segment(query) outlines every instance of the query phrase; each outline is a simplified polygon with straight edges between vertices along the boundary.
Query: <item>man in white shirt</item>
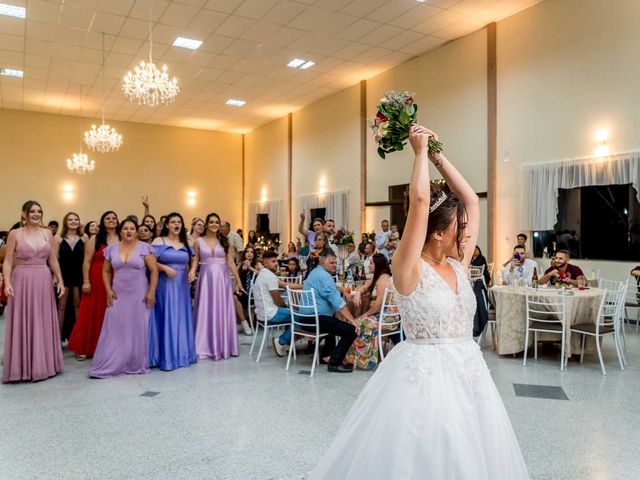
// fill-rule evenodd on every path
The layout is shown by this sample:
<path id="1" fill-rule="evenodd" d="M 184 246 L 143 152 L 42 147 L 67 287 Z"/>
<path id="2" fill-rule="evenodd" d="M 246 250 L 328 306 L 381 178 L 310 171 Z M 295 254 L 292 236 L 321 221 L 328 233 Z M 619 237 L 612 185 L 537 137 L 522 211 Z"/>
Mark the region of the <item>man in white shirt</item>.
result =
<path id="1" fill-rule="evenodd" d="M 503 270 L 503 283 L 508 285 L 511 284 L 515 284 L 518 280 L 523 279 L 527 284 L 531 283 L 534 271 L 537 270 L 538 266 L 536 262 L 526 258 L 527 253 L 526 248 L 522 245 L 515 245 L 514 250 L 513 257 L 507 266 Z"/>
<path id="2" fill-rule="evenodd" d="M 348 244 L 348 250 L 349 254 L 348 255 L 345 262 L 347 271 L 351 270 L 354 274 L 356 269 L 362 268 L 363 264 L 362 260 L 356 249 L 355 244 Z"/>
<path id="3" fill-rule="evenodd" d="M 234 247 L 237 261 L 239 259 L 241 254 L 244 249 L 244 243 L 242 239 L 238 233 L 231 230 L 231 225 L 228 221 L 223 221 L 220 228 L 221 233 L 226 236 L 229 241 L 230 246 Z"/>
<path id="4" fill-rule="evenodd" d="M 382 252 L 386 250 L 387 243 L 389 242 L 389 238 L 391 234 L 389 227 L 389 221 L 385 219 L 381 223 L 382 232 L 376 233 L 375 238 L 375 245 L 376 249 Z"/>
<path id="5" fill-rule="evenodd" d="M 301 288 L 301 285 L 287 284 L 279 281 L 275 273 L 278 267 L 278 253 L 268 251 L 263 254 L 262 259 L 263 269 L 261 269 L 254 283 L 254 299 L 255 303 L 256 317 L 260 320 L 266 319 L 269 324 L 289 324 L 291 320 L 290 312 L 280 294 L 280 289 L 287 285 L 291 288 Z M 274 350 L 278 356 L 283 357 L 287 351 L 286 346 L 291 342 L 291 334 L 290 329 L 288 326 L 284 332 L 277 340 L 274 336 L 273 341 Z"/>

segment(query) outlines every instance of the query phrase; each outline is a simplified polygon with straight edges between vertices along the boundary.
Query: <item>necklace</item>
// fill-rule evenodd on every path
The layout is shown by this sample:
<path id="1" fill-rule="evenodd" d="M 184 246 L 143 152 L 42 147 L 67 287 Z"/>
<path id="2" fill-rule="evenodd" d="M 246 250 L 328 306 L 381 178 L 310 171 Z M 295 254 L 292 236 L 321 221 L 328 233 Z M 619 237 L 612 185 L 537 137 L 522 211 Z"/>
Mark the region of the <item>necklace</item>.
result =
<path id="1" fill-rule="evenodd" d="M 425 257 L 429 259 L 438 264 L 440 264 L 444 261 L 445 257 L 443 256 L 441 260 L 438 260 L 430 256 L 424 252 L 421 252 L 421 256 Z"/>

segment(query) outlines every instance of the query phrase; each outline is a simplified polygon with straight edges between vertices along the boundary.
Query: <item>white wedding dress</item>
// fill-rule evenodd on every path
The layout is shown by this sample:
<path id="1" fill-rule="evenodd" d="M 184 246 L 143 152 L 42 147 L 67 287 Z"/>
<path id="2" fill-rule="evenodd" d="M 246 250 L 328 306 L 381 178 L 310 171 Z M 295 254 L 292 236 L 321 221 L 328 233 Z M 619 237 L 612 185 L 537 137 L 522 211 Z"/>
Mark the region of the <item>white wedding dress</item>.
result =
<path id="1" fill-rule="evenodd" d="M 529 478 L 518 443 L 501 399 L 477 344 L 472 340 L 472 327 L 476 301 L 463 266 L 457 261 L 449 260 L 456 273 L 458 296 L 429 264 L 421 260 L 421 278 L 414 292 L 406 296 L 395 293 L 407 340 L 393 348 L 363 389 L 330 447 L 310 476 L 310 480 L 448 480 L 520 480 Z"/>

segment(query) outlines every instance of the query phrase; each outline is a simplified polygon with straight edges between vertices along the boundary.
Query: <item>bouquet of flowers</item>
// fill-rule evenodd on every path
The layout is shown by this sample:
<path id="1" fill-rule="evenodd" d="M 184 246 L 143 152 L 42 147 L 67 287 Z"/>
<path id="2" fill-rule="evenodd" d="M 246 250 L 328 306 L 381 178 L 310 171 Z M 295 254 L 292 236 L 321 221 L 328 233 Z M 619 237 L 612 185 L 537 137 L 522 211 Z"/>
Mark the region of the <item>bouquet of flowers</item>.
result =
<path id="1" fill-rule="evenodd" d="M 557 272 L 557 273 L 553 275 L 552 283 L 558 287 L 567 286 L 567 285 L 571 285 L 571 274 L 567 272 L 566 273 L 562 272 Z"/>
<path id="2" fill-rule="evenodd" d="M 343 229 L 338 229 L 334 235 L 334 243 L 337 245 L 344 245 L 355 244 L 353 236 L 353 232 Z"/>
<path id="3" fill-rule="evenodd" d="M 369 123 L 374 133 L 378 147 L 377 152 L 380 157 L 384 159 L 386 154 L 403 150 L 408 138 L 410 126 L 416 123 L 418 105 L 413 100 L 414 94 L 407 91 L 402 92 L 390 91 L 383 95 L 377 108 L 376 117 Z M 433 154 L 443 151 L 443 144 L 429 136 L 428 143 L 429 154 Z"/>

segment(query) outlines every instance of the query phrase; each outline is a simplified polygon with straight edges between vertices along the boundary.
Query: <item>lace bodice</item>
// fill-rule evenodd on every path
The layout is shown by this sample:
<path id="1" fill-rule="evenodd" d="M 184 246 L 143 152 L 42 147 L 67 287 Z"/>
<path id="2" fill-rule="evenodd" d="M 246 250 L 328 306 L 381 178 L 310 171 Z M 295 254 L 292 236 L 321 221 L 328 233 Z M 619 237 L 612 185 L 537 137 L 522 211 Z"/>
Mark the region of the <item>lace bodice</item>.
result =
<path id="1" fill-rule="evenodd" d="M 456 260 L 448 259 L 456 274 L 458 295 L 456 295 L 442 277 L 427 263 L 421 259 L 421 277 L 414 291 L 408 295 L 401 295 L 394 289 L 394 294 L 403 323 L 403 328 L 408 339 L 431 339 L 471 337 L 473 328 L 473 319 L 476 307 L 476 298 L 468 280 L 464 267 Z"/>

